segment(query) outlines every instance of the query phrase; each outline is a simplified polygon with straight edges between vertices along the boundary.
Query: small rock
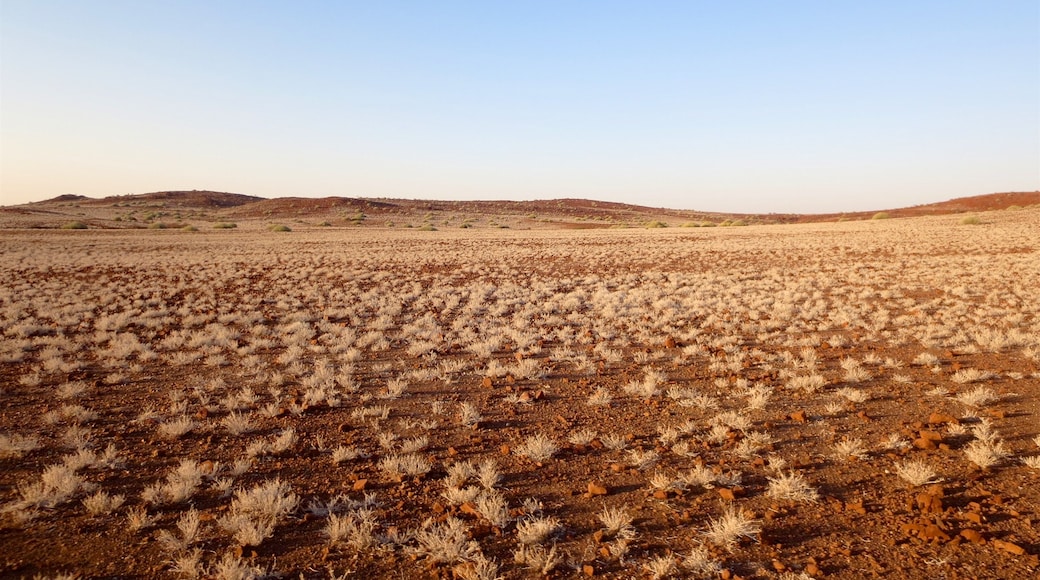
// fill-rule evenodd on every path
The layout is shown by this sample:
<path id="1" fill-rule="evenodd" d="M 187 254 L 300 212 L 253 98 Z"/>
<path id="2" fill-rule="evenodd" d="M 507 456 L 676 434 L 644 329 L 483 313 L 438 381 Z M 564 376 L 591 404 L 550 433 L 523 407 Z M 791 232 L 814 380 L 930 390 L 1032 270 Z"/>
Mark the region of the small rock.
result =
<path id="1" fill-rule="evenodd" d="M 1022 547 L 1014 543 L 998 539 L 991 540 L 993 545 L 1010 553 L 1016 555 L 1021 555 L 1025 554 L 1025 549 Z"/>
<path id="2" fill-rule="evenodd" d="M 595 577 L 595 568 L 590 564 L 586 564 L 582 566 L 582 570 L 585 575 L 589 577 Z"/>
<path id="3" fill-rule="evenodd" d="M 810 576 L 814 577 L 822 575 L 822 571 L 818 566 L 818 565 L 814 563 L 809 563 L 805 568 L 805 572 Z"/>
<path id="4" fill-rule="evenodd" d="M 500 453 L 503 455 L 508 455 L 511 453 L 511 449 L 509 445 L 507 444 L 502 444 L 500 447 Z"/>
<path id="5" fill-rule="evenodd" d="M 590 482 L 587 487 L 588 492 L 589 496 L 593 497 L 598 496 L 604 496 L 608 494 L 608 490 L 606 486 L 600 483 L 596 482 Z"/>
<path id="6" fill-rule="evenodd" d="M 940 498 L 928 493 L 922 493 L 917 496 L 917 507 L 924 513 L 930 513 L 941 514 L 943 511 L 943 506 L 942 501 Z"/>
<path id="7" fill-rule="evenodd" d="M 968 541 L 978 544 L 984 543 L 985 541 L 981 534 L 977 531 L 972 529 L 963 529 L 959 535 Z"/>
<path id="8" fill-rule="evenodd" d="M 932 412 L 929 416 L 927 423 L 934 425 L 945 424 L 958 424 L 961 422 L 956 418 L 949 415 L 937 412 Z"/>
<path id="9" fill-rule="evenodd" d="M 353 491 L 362 491 L 366 489 L 367 485 L 367 479 L 359 479 L 353 483 L 352 488 Z"/>
<path id="10" fill-rule="evenodd" d="M 491 388 L 493 387 L 493 383 L 490 377 L 484 377 L 481 383 L 482 387 L 487 388 Z"/>
<path id="11" fill-rule="evenodd" d="M 804 410 L 800 410 L 790 414 L 789 417 L 791 420 L 800 423 L 805 423 L 807 419 L 806 414 Z"/>
<path id="12" fill-rule="evenodd" d="M 480 512 L 472 502 L 464 502 L 460 507 L 460 512 L 477 517 L 480 517 Z"/>
<path id="13" fill-rule="evenodd" d="M 653 492 L 653 498 L 660 500 L 665 500 L 669 498 L 667 490 L 662 489 L 658 489 Z"/>
<path id="14" fill-rule="evenodd" d="M 942 440 L 942 436 L 937 432 L 929 430 L 923 430 L 919 431 L 919 438 L 930 440 L 937 443 Z"/>
<path id="15" fill-rule="evenodd" d="M 916 448 L 924 450 L 933 450 L 937 448 L 937 446 L 935 442 L 929 439 L 921 438 L 913 440 L 913 444 Z"/>

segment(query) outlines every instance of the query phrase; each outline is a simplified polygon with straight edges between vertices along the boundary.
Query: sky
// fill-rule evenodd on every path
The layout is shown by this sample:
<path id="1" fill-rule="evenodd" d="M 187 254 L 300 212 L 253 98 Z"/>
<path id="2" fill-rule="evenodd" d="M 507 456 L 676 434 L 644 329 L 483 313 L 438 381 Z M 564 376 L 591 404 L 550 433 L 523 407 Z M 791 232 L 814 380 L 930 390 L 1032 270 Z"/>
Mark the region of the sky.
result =
<path id="1" fill-rule="evenodd" d="M 986 193 L 1040 189 L 1040 3 L 1035 0 L 967 1 L 624 1 L 282 1 L 0 0 L 0 206 L 71 194 L 98 196 L 202 188 L 263 196 L 346 196 L 445 199 L 549 199 L 571 197 L 705 211 L 812 213 L 893 208 Z"/>

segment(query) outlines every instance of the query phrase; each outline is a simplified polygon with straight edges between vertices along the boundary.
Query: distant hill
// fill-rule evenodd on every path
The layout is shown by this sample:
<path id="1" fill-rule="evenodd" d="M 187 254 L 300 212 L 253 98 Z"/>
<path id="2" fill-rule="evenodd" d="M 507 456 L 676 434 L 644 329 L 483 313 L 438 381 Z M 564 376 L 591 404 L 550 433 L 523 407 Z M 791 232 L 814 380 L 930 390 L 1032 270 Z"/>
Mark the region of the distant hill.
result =
<path id="1" fill-rule="evenodd" d="M 893 217 L 906 217 L 1006 209 L 1013 206 L 1040 205 L 1040 191 L 991 193 L 902 208 L 883 208 L 862 212 L 818 214 L 773 214 L 701 212 L 574 198 L 521 201 L 495 200 L 463 201 L 347 197 L 306 198 L 302 197 L 265 198 L 242 194 L 201 190 L 186 191 L 167 191 L 96 198 L 67 194 L 39 202 L 0 208 L 0 227 L 57 227 L 71 220 L 84 221 L 89 227 L 112 228 L 171 227 L 203 222 L 241 221 L 260 224 L 281 221 L 339 226 L 390 226 L 499 227 L 577 229 L 653 225 L 693 225 L 739 223 L 797 223 L 869 218 L 881 210 Z"/>

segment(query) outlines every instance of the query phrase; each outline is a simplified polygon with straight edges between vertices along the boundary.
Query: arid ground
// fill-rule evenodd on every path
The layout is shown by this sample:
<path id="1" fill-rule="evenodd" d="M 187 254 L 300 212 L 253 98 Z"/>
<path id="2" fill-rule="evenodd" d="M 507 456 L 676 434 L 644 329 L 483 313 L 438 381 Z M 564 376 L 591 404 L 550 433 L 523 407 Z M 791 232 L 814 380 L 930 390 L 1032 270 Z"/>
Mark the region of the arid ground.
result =
<path id="1" fill-rule="evenodd" d="M 751 216 L 728 216 L 747 227 L 676 227 L 725 221 L 691 214 L 597 218 L 593 212 L 471 214 L 465 209 L 413 208 L 395 218 L 375 205 L 286 214 L 286 207 L 246 212 L 243 205 L 191 207 L 130 202 L 118 207 L 68 199 L 46 206 L 3 208 L 0 244 L 0 577 L 243 578 L 462 578 L 1036 578 L 1040 566 L 1040 208 L 1033 206 L 955 214 L 771 225 Z"/>

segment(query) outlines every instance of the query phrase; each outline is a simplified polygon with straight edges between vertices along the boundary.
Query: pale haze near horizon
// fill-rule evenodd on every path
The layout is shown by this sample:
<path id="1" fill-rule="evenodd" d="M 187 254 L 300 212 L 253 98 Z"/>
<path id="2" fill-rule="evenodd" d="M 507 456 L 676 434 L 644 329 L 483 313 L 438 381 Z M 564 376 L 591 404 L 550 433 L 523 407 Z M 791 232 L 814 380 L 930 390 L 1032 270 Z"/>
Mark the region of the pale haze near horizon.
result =
<path id="1" fill-rule="evenodd" d="M 992 192 L 1040 190 L 1040 4 L 1034 0 L 991 2 L 292 2 L 172 2 L 5 0 L 0 5 L 0 205 L 19 204 L 71 193 L 95 197 L 180 189 L 205 189 L 263 196 L 347 196 L 444 199 L 544 199 L 574 197 L 672 208 L 740 212 L 834 212 L 900 207 Z"/>

